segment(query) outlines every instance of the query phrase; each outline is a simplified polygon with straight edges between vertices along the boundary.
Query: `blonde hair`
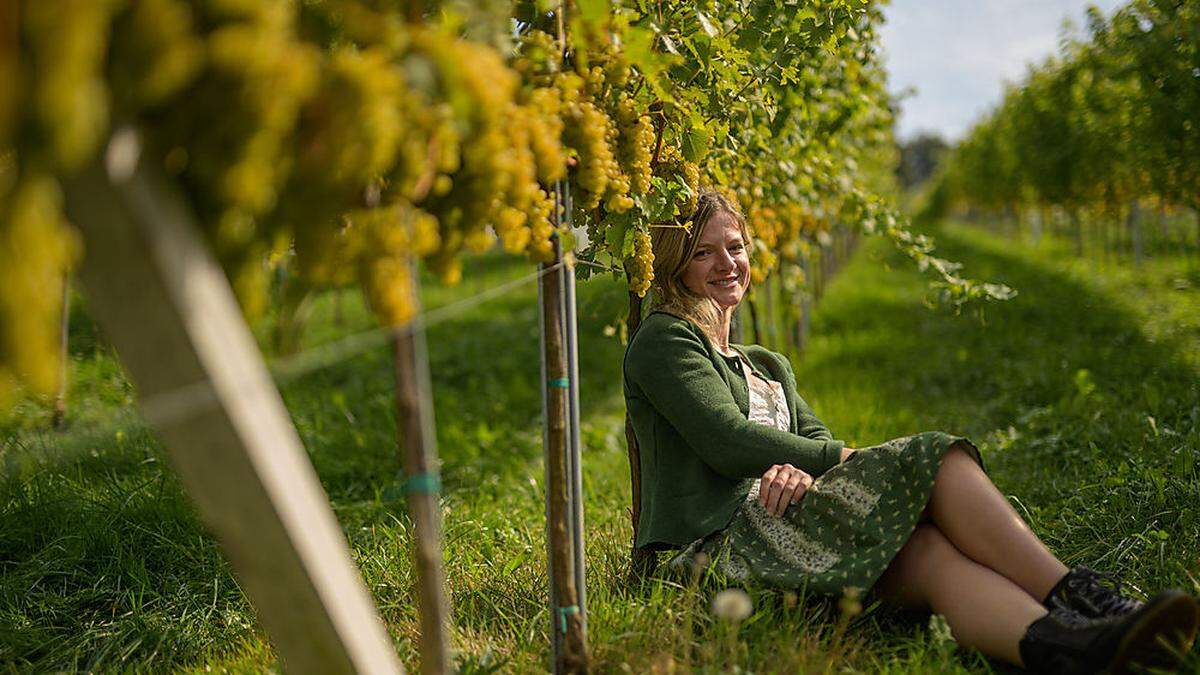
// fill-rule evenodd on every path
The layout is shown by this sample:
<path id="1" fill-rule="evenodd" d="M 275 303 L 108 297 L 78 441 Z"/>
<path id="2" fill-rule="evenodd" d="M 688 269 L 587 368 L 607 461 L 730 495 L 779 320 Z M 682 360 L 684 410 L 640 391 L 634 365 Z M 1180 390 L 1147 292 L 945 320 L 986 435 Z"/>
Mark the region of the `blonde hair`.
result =
<path id="1" fill-rule="evenodd" d="M 685 221 L 691 221 L 690 230 L 680 226 L 653 227 L 651 234 L 654 279 L 651 290 L 651 309 L 666 312 L 691 321 L 699 326 L 714 343 L 718 341 L 717 331 L 720 325 L 720 310 L 714 301 L 707 297 L 696 294 L 683 283 L 682 276 L 694 256 L 704 229 L 714 216 L 721 213 L 731 216 L 739 226 L 747 251 L 751 250 L 751 240 L 746 220 L 735 202 L 716 190 L 703 188 L 698 196 L 696 209 Z"/>

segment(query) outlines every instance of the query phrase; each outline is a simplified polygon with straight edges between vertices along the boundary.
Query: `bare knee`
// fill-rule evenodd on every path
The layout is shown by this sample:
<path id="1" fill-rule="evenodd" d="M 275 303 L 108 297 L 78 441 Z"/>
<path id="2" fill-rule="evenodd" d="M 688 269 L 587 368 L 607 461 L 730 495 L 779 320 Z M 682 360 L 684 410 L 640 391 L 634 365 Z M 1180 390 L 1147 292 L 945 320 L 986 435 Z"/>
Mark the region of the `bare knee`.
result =
<path id="1" fill-rule="evenodd" d="M 938 472 L 935 478 L 935 485 L 946 480 L 954 481 L 953 476 L 961 476 L 965 472 L 973 472 L 980 471 L 978 464 L 967 450 L 967 443 L 960 441 L 954 444 L 942 457 Z"/>
<path id="2" fill-rule="evenodd" d="M 945 566 L 961 555 L 953 545 L 935 525 L 920 524 L 892 561 L 877 585 L 884 598 L 910 608 L 922 608 L 928 606 L 931 583 Z"/>
<path id="3" fill-rule="evenodd" d="M 974 459 L 968 451 L 968 445 L 964 440 L 953 443 L 943 456 L 942 461 L 942 467 L 951 466 L 961 466 L 976 467 L 977 465 Z"/>

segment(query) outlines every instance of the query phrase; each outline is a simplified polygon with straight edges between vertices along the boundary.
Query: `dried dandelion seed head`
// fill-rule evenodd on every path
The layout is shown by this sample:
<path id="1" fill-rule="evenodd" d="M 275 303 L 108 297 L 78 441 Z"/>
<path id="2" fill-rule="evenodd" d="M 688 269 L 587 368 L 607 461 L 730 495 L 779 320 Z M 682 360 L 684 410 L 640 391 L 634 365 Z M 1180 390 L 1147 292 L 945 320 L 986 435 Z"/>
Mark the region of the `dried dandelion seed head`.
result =
<path id="1" fill-rule="evenodd" d="M 712 612 L 717 617 L 734 623 L 738 623 L 748 618 L 753 611 L 753 604 L 748 594 L 740 589 L 731 588 L 720 591 L 714 597 L 712 601 Z"/>

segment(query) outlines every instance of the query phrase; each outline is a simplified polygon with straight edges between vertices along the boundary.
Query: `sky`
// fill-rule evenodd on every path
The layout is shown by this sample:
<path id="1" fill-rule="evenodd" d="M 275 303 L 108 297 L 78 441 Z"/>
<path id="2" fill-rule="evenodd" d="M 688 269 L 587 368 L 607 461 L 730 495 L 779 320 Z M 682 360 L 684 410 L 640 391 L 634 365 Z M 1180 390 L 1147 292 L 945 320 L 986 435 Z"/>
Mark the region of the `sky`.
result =
<path id="1" fill-rule="evenodd" d="M 912 87 L 916 92 L 900 101 L 902 112 L 897 123 L 897 138 L 904 141 L 923 131 L 934 131 L 951 141 L 959 140 L 975 121 L 1001 101 L 1004 81 L 1019 82 L 1030 64 L 1040 62 L 1056 52 L 1064 20 L 1070 20 L 1078 30 L 1083 30 L 1086 6 L 1093 3 L 1107 15 L 1124 3 L 1120 0 L 918 0 L 893 0 L 884 7 L 886 22 L 881 31 L 886 66 L 889 72 L 889 89 L 896 95 Z"/>

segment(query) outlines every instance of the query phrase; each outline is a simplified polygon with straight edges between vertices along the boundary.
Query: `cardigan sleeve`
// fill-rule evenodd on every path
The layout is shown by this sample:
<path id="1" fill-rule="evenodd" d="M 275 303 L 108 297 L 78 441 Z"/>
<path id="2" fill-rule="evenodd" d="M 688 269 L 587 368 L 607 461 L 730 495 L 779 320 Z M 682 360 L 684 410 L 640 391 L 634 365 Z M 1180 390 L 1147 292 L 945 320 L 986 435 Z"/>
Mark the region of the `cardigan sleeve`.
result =
<path id="1" fill-rule="evenodd" d="M 839 462 L 842 443 L 831 439 L 807 438 L 751 422 L 743 415 L 725 381 L 712 363 L 703 340 L 681 319 L 656 326 L 651 335 L 639 334 L 627 352 L 625 364 L 626 377 L 662 417 L 674 427 L 700 459 L 718 473 L 733 479 L 759 477 L 770 465 L 789 463 L 815 476 L 821 474 Z"/>
<path id="2" fill-rule="evenodd" d="M 815 414 L 811 407 L 807 403 L 798 393 L 795 375 L 787 358 L 780 356 L 787 380 L 784 384 L 793 394 L 796 408 L 797 420 L 796 433 L 804 437 L 817 440 L 833 440 L 833 435 Z"/>

